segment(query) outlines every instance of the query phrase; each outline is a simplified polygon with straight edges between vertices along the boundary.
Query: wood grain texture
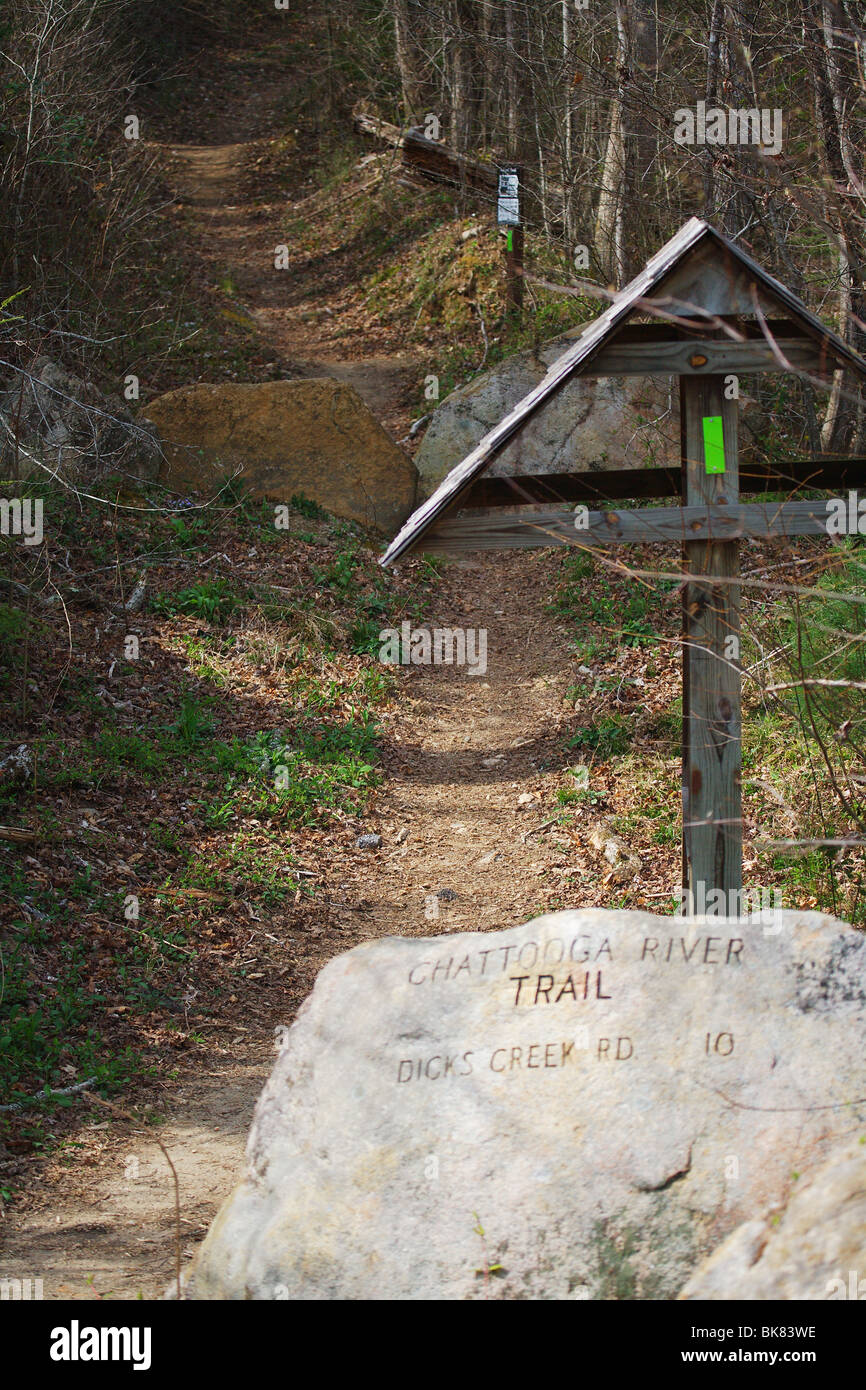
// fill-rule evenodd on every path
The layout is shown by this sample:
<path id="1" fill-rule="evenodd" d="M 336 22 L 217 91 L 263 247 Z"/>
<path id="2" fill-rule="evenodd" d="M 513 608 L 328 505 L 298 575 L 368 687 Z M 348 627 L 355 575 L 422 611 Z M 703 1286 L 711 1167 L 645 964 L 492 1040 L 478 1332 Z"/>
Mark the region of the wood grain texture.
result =
<path id="1" fill-rule="evenodd" d="M 352 116 L 355 129 L 402 151 L 402 164 L 408 173 L 436 182 L 467 185 L 488 192 L 498 188 L 498 170 L 493 164 L 485 163 L 458 154 L 439 142 L 429 139 L 417 128 L 404 129 L 359 110 Z"/>
<path id="2" fill-rule="evenodd" d="M 739 576 L 739 544 L 737 540 L 688 540 L 684 547 L 684 572 L 697 577 L 685 586 L 683 596 L 684 671 L 683 676 L 683 835 L 684 885 L 692 905 L 706 903 L 709 894 L 721 890 L 726 904 L 733 905 L 742 883 L 740 604 L 740 587 L 731 581 Z M 680 381 L 685 511 L 695 508 L 740 512 L 746 509 L 738 505 L 737 402 L 725 400 L 723 377 L 684 377 Z M 708 475 L 705 470 L 703 419 L 721 415 L 724 429 L 725 473 Z"/>
<path id="3" fill-rule="evenodd" d="M 495 477 L 486 473 L 474 481 L 463 495 L 463 507 L 468 508 L 542 504 L 554 508 L 565 502 L 612 503 L 622 499 L 681 497 L 681 468 L 672 466 L 659 468 L 627 468 L 581 472 Z M 802 485 L 833 491 L 838 495 L 847 488 L 866 488 L 866 457 L 841 459 L 803 459 L 782 461 L 774 466 L 756 462 L 740 466 L 740 494 L 793 490 Z"/>
<path id="4" fill-rule="evenodd" d="M 702 503 L 689 506 L 625 510 L 588 511 L 586 528 L 576 529 L 574 509 L 527 506 L 483 508 L 463 511 L 439 521 L 424 535 L 423 549 L 432 553 L 463 553 L 476 550 L 534 548 L 565 545 L 599 547 L 633 543 L 673 545 L 699 541 L 729 542 L 745 537 L 827 535 L 825 500 L 799 502 L 722 505 Z"/>
<path id="5" fill-rule="evenodd" d="M 687 340 L 636 344 L 613 342 L 601 349 L 583 375 L 590 377 L 613 375 L 710 375 L 715 373 L 805 371 L 816 374 L 832 370 L 833 362 L 809 339 L 797 337 L 775 339 L 775 351 L 769 343 L 756 340 L 740 342 L 691 338 Z"/>

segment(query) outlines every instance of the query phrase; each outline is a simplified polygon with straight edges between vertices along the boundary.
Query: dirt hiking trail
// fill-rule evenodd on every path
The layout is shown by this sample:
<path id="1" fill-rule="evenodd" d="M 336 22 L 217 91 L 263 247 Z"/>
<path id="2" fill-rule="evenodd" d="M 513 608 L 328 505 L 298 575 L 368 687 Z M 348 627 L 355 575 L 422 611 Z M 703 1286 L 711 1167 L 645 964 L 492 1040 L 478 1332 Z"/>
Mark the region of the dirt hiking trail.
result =
<path id="1" fill-rule="evenodd" d="M 360 850 L 354 832 L 338 831 L 309 917 L 300 910 L 280 946 L 287 964 L 249 988 L 231 1019 L 202 1024 L 208 1046 L 194 1055 L 167 1056 L 160 1067 L 159 1136 L 177 1170 L 180 1191 L 181 1259 L 186 1264 L 239 1175 L 255 1102 L 275 1059 L 275 1030 L 289 1023 L 325 961 L 363 941 L 394 934 L 415 936 L 510 927 L 549 909 L 610 904 L 609 867 L 585 845 L 591 808 L 560 825 L 556 797 L 574 711 L 564 697 L 577 678 L 573 628 L 548 611 L 555 576 L 548 552 L 489 554 L 448 562 L 436 580 L 424 625 L 486 630 L 486 670 L 472 675 L 465 666 L 397 667 L 399 695 L 384 717 L 381 742 L 383 781 L 371 798 L 364 828 L 383 837 L 379 850 Z M 84 1097 L 74 1143 L 34 1158 L 25 1202 L 11 1205 L 0 1220 L 0 1275 L 42 1274 L 46 1299 L 158 1298 L 173 1279 L 176 1255 L 174 1186 L 153 1129 L 117 1119 Z M 172 145 L 170 175 L 211 275 L 229 275 L 237 291 L 233 309 L 250 317 L 283 375 L 329 374 L 351 383 L 395 436 L 409 427 L 407 382 L 418 377 L 410 356 L 335 354 L 321 306 L 339 306 L 340 286 L 301 270 L 278 277 L 271 269 L 286 207 L 266 209 L 244 203 L 248 145 L 227 141 L 213 145 Z M 629 681 L 622 666 L 616 671 L 623 700 L 639 708 L 641 679 Z M 269 922 L 255 919 L 249 932 L 267 933 Z"/>
<path id="2" fill-rule="evenodd" d="M 424 665 L 396 668 L 399 694 L 384 716 L 381 743 L 382 783 L 371 797 L 363 828 L 383 837 L 379 850 L 361 850 L 345 826 L 332 839 L 309 914 L 299 907 L 276 951 L 285 963 L 247 987 L 231 1018 L 193 1025 L 207 1046 L 160 1061 L 157 1129 L 118 1119 L 82 1095 L 74 1142 L 27 1160 L 26 1196 L 0 1213 L 0 1276 L 42 1275 L 45 1299 L 149 1299 L 161 1296 L 175 1275 L 175 1186 L 155 1133 L 171 1156 L 179 1180 L 181 1260 L 186 1264 L 242 1171 L 244 1147 L 257 1098 L 275 1060 L 275 1031 L 289 1023 L 327 959 L 364 941 L 388 935 L 422 936 L 510 927 L 550 909 L 610 904 L 609 865 L 585 843 L 595 813 L 589 806 L 561 824 L 556 796 L 575 713 L 565 695 L 578 679 L 573 626 L 549 612 L 555 570 L 546 551 L 450 560 L 435 580 L 424 625 L 486 631 L 486 670 L 471 675 L 467 667 Z M 385 338 L 353 330 L 337 344 L 333 324 L 350 292 L 345 271 L 325 260 L 275 275 L 272 250 L 285 238 L 286 206 L 249 201 L 247 173 L 256 147 L 245 139 L 262 121 L 262 107 L 253 105 L 235 124 L 240 140 L 219 129 L 220 144 L 165 144 L 168 175 L 211 286 L 222 279 L 231 286 L 230 313 L 245 317 L 272 356 L 275 376 L 333 375 L 353 385 L 396 439 L 406 436 L 421 366 L 412 355 L 381 351 Z M 643 678 L 628 677 L 623 662 L 641 669 L 639 654 L 622 649 L 616 660 L 617 702 L 639 710 Z M 249 922 L 250 940 L 269 931 L 267 919 Z"/>
<path id="3" fill-rule="evenodd" d="M 470 676 L 466 668 L 421 666 L 400 671 L 401 695 L 384 728 L 382 785 L 371 803 L 368 829 L 383 835 L 380 851 L 361 851 L 347 838 L 337 880 L 327 883 L 328 927 L 315 926 L 300 950 L 308 957 L 308 983 L 327 958 L 362 941 L 389 934 L 423 935 L 511 926 L 540 911 L 552 883 L 574 871 L 574 858 L 548 836 L 543 807 L 547 763 L 560 768 L 566 689 L 573 679 L 567 629 L 545 612 L 552 584 L 548 561 L 510 554 L 446 565 L 428 619 L 429 624 L 487 630 L 487 672 Z M 158 1298 L 173 1278 L 176 1251 L 174 1186 L 153 1132 L 111 1119 L 97 1105 L 81 1100 L 85 1110 L 75 1144 L 38 1161 L 38 1175 L 23 1212 L 10 1207 L 0 1225 L 0 1272 L 40 1271 L 46 1299 Z M 249 317 L 285 376 L 331 375 L 350 383 L 395 436 L 409 428 L 409 386 L 420 370 L 410 355 L 337 356 L 328 334 L 327 321 L 338 312 L 340 285 L 299 272 L 276 276 L 271 266 L 286 209 L 249 208 L 241 192 L 249 147 L 236 143 L 169 146 L 177 199 L 186 204 L 202 256 L 237 288 L 232 310 Z M 280 1007 L 278 983 L 272 982 L 266 996 L 208 1050 L 209 1070 L 182 1067 L 162 1084 L 164 1117 L 158 1133 L 176 1168 L 180 1191 L 182 1260 L 186 1263 L 241 1172 L 244 1146 L 256 1099 L 274 1061 L 274 1027 L 291 1021 L 297 1000 Z"/>
<path id="4" fill-rule="evenodd" d="M 278 273 L 274 268 L 275 247 L 286 244 L 290 208 L 284 203 L 269 205 L 251 201 L 245 190 L 248 165 L 255 146 L 243 142 L 209 146 L 173 144 L 162 148 L 170 156 L 170 173 L 178 200 L 190 210 L 201 255 L 213 268 L 213 277 L 234 290 L 230 312 L 249 323 L 269 346 L 282 376 L 293 378 L 331 376 L 353 387 L 385 427 L 401 439 L 407 434 L 412 396 L 425 371 L 418 353 L 364 354 L 364 341 L 347 348 L 344 331 L 334 340 L 341 327 L 346 291 L 346 268 L 341 258 L 324 256 L 313 267 L 302 262 Z"/>

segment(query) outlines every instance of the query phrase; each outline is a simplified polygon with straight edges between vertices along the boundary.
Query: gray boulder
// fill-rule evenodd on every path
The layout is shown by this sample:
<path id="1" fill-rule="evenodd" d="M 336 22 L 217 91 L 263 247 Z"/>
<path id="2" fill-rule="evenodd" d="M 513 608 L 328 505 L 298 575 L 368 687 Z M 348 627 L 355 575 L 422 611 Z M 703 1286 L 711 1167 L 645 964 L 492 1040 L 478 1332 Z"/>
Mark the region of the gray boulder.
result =
<path id="1" fill-rule="evenodd" d="M 673 465 L 680 466 L 678 395 L 673 378 L 628 376 L 602 378 L 576 377 L 542 407 L 486 470 L 489 477 Z M 477 445 L 481 438 L 543 378 L 549 368 L 573 343 L 580 329 L 545 342 L 539 349 L 517 353 L 450 394 L 437 408 L 415 458 L 422 495 L 428 496 L 449 471 Z M 741 413 L 741 446 L 746 449 L 764 417 L 744 401 Z"/>
<path id="2" fill-rule="evenodd" d="M 784 1208 L 741 1226 L 699 1267 L 679 1296 L 685 1300 L 785 1300 L 812 1301 L 866 1299 L 866 1125 L 860 1125 L 860 1135 L 834 1151 L 826 1163 L 811 1177 L 790 1173 L 790 1196 Z"/>
<path id="3" fill-rule="evenodd" d="M 365 944 L 329 962 L 291 1029 L 276 1028 L 281 1052 L 258 1104 L 248 1142 L 246 1176 L 216 1217 L 186 1282 L 187 1296 L 199 1299 L 467 1299 L 653 1299 L 674 1297 L 703 1258 L 734 1228 L 785 1198 L 793 1171 L 814 1168 L 832 1145 L 866 1121 L 861 1063 L 866 1032 L 866 938 L 841 922 L 815 913 L 783 913 L 740 921 L 664 918 L 636 912 L 593 910 L 546 915 L 518 928 L 417 939 L 388 938 Z"/>
<path id="4" fill-rule="evenodd" d="M 46 469 L 57 472 L 65 481 L 95 481 L 109 474 L 118 474 L 139 481 L 157 479 L 161 463 L 161 448 L 154 430 L 144 422 L 137 421 L 119 395 L 107 395 L 44 356 L 20 373 L 0 396 L 0 456 L 5 477 L 11 475 L 17 457 L 18 476 L 47 477 Z"/>

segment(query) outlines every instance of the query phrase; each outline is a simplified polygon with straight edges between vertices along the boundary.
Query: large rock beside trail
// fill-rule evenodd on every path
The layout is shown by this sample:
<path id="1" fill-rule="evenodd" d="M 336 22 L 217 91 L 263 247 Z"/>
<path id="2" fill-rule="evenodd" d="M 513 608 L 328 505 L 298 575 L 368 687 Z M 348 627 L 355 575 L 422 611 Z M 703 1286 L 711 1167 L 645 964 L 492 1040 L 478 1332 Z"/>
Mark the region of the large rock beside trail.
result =
<path id="1" fill-rule="evenodd" d="M 352 388 L 329 377 L 257 384 L 196 385 L 172 391 L 150 403 L 146 412 L 163 438 L 166 462 L 162 480 L 170 487 L 212 489 L 229 475 L 239 471 L 253 496 L 287 504 L 293 495 L 302 493 L 337 515 L 390 534 L 401 525 L 414 506 L 417 477 L 413 462 L 391 438 Z"/>
<path id="2" fill-rule="evenodd" d="M 509 476 L 522 473 L 537 474 L 680 465 L 678 394 L 669 377 L 626 376 L 602 378 L 576 377 L 538 411 L 487 469 L 488 476 Z M 541 381 L 550 366 L 572 345 L 579 329 L 546 342 L 537 350 L 518 352 L 449 395 L 436 410 L 415 457 L 422 494 L 429 495 L 450 470 L 466 456 L 495 424 Z M 745 402 L 741 411 L 741 447 L 747 448 L 763 417 Z"/>
<path id="3" fill-rule="evenodd" d="M 663 918 L 636 912 L 593 910 L 545 915 L 519 928 L 418 939 L 388 938 L 363 945 L 329 962 L 291 1029 L 276 1028 L 281 1052 L 258 1104 L 248 1142 L 246 1177 L 219 1212 L 189 1274 L 186 1293 L 196 1299 L 674 1298 L 701 1259 L 734 1228 L 786 1197 L 795 1171 L 815 1166 L 829 1146 L 866 1119 L 862 1066 L 866 1027 L 866 937 L 823 914 L 787 912 L 739 921 Z"/>
<path id="4" fill-rule="evenodd" d="M 798 1175 L 784 1213 L 774 1212 L 737 1228 L 693 1275 L 679 1297 L 688 1300 L 791 1300 L 866 1299 L 866 1125 L 861 1125 L 859 1136 L 833 1152 L 828 1161 L 812 1176 Z"/>

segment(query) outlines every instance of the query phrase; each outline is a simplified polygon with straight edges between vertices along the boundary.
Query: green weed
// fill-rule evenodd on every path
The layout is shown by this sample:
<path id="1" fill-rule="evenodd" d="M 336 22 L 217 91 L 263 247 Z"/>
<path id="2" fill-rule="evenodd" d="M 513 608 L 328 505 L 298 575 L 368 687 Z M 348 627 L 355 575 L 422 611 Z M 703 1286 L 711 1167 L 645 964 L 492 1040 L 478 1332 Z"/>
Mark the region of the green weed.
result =
<path id="1" fill-rule="evenodd" d="M 290 506 L 295 512 L 309 520 L 324 520 L 328 518 L 329 514 L 326 510 L 313 500 L 307 497 L 302 493 L 296 493 L 290 499 Z"/>
<path id="2" fill-rule="evenodd" d="M 184 614 L 199 617 L 215 625 L 225 623 L 232 614 L 242 606 L 242 601 L 224 578 L 215 578 L 199 582 L 174 594 L 156 596 L 150 604 L 154 612 L 170 616 Z"/>
<path id="3" fill-rule="evenodd" d="M 617 757 L 625 753 L 630 745 L 632 736 L 631 728 L 623 718 L 615 715 L 600 717 L 594 725 L 577 727 L 567 743 L 566 748 L 588 750 L 595 753 L 602 759 Z"/>

